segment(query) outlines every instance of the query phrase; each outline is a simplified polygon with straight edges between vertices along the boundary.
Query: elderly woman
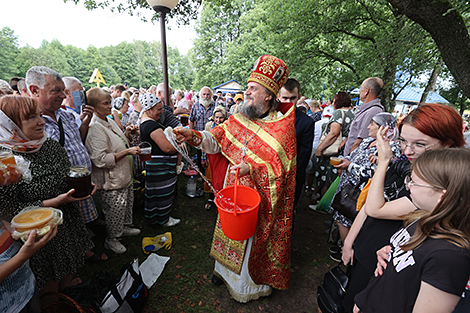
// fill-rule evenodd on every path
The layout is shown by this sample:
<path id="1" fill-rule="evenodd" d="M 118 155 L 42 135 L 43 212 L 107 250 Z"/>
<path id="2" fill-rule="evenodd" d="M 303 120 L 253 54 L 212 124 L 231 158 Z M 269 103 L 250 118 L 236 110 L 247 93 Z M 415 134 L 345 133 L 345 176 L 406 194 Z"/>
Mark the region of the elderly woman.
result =
<path id="1" fill-rule="evenodd" d="M 22 209 L 29 206 L 55 207 L 61 210 L 63 214 L 63 225 L 59 226 L 56 237 L 49 242 L 30 259 L 30 266 L 35 275 L 38 288 L 44 292 L 57 291 L 72 284 L 72 275 L 76 274 L 78 268 L 84 265 L 85 254 L 93 247 L 76 201 L 87 198 L 73 198 L 74 189 L 68 190 L 66 177 L 70 169 L 70 162 L 64 149 L 57 141 L 47 138 L 44 128 L 44 123 L 36 100 L 27 97 L 13 96 L 0 97 L 0 149 L 10 151 L 16 156 L 20 156 L 30 162 L 31 182 L 21 178 L 20 182 L 0 187 L 0 216 L 9 221 Z M 19 292 L 24 291 L 28 281 L 19 279 L 12 283 L 16 283 Z"/>
<path id="2" fill-rule="evenodd" d="M 129 101 L 127 98 L 123 97 L 119 97 L 114 100 L 113 104 L 114 108 L 112 109 L 112 113 L 110 117 L 114 120 L 119 127 L 124 131 L 128 123 L 129 119 L 129 115 L 127 114 L 129 107 Z"/>
<path id="3" fill-rule="evenodd" d="M 111 95 L 100 88 L 92 88 L 87 93 L 88 104 L 94 107 L 94 115 L 90 124 L 85 144 L 93 164 L 92 178 L 98 189 L 97 194 L 101 202 L 106 224 L 107 234 L 105 241 L 105 248 L 109 249 L 118 254 L 124 253 L 127 249 L 117 239 L 123 236 L 134 236 L 140 233 L 139 229 L 130 227 L 132 223 L 133 204 L 134 200 L 132 166 L 133 161 L 132 156 L 140 153 L 140 147 L 129 147 L 129 135 L 136 130 L 134 126 L 128 126 L 124 134 L 115 121 L 107 117 L 111 112 Z"/>
<path id="4" fill-rule="evenodd" d="M 227 118 L 227 113 L 226 109 L 222 106 L 217 106 L 214 110 L 212 117 L 205 125 L 205 130 L 209 131 L 220 124 L 222 124 Z M 218 154 L 207 154 L 208 160 L 208 165 L 206 169 L 205 175 L 208 181 L 212 184 L 213 182 L 212 177 L 212 173 L 213 169 L 219 170 L 216 168 L 218 164 L 218 160 L 220 157 L 220 153 Z M 206 203 L 205 208 L 207 210 L 211 209 L 211 204 L 214 203 L 214 193 L 206 182 L 204 185 L 204 191 L 209 194 L 208 202 Z M 222 189 L 222 185 L 216 184 L 218 186 L 212 186 L 217 190 Z"/>
<path id="5" fill-rule="evenodd" d="M 154 94 L 146 93 L 139 97 L 142 106 L 140 130 L 142 142 L 150 142 L 152 149 L 152 159 L 146 162 L 145 201 L 145 216 L 150 224 L 157 224 L 165 226 L 174 226 L 181 221 L 170 216 L 177 186 L 177 176 L 176 172 L 177 156 L 175 148 L 169 143 L 164 134 L 165 127 L 159 122 L 160 116 L 163 112 L 163 103 Z"/>
<path id="6" fill-rule="evenodd" d="M 377 151 L 377 134 L 380 126 L 389 127 L 389 140 L 394 140 L 398 135 L 398 131 L 395 119 L 391 113 L 382 112 L 373 117 L 368 127 L 369 131 L 369 137 L 363 140 L 357 149 L 353 150 L 351 154 L 341 159 L 341 163 L 333 166 L 342 171 L 338 188 L 337 189 L 335 195 L 341 195 L 342 190 L 348 185 L 355 186 L 359 184 L 362 189 L 369 179 L 373 176 L 376 165 L 370 162 L 370 155 L 376 155 Z M 343 243 L 353 221 L 336 210 L 332 203 L 331 208 L 334 213 L 333 218 L 338 225 L 340 236 Z M 400 157 L 401 153 L 400 147 L 394 141 L 390 141 L 394 159 Z M 340 249 L 330 257 L 339 262 L 341 261 Z"/>

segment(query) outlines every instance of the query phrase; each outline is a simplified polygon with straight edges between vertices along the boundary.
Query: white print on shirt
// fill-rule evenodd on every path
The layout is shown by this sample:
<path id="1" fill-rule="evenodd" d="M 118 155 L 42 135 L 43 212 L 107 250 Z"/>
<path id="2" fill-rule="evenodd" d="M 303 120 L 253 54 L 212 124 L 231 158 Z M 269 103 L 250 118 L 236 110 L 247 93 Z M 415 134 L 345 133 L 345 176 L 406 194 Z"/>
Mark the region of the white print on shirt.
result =
<path id="1" fill-rule="evenodd" d="M 409 241 L 410 235 L 406 229 L 402 229 L 397 232 L 391 237 L 391 244 L 393 248 L 392 259 L 393 265 L 397 273 L 407 267 L 415 264 L 415 261 L 413 257 L 413 251 L 404 251 L 399 247 Z"/>

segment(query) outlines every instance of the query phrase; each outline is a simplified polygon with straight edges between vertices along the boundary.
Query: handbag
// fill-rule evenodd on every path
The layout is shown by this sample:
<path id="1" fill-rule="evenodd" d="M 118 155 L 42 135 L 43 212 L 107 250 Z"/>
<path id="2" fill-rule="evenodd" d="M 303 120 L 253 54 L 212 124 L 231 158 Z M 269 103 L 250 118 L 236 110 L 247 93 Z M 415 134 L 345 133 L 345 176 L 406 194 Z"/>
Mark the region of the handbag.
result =
<path id="1" fill-rule="evenodd" d="M 125 265 L 122 269 L 124 271 L 119 282 L 114 286 L 112 287 L 103 300 L 100 306 L 100 310 L 104 313 L 138 313 L 142 311 L 148 296 L 148 287 L 143 283 L 142 276 L 140 272 L 138 259 L 134 259 L 131 263 Z"/>
<path id="2" fill-rule="evenodd" d="M 322 313 L 343 313 L 344 311 L 342 304 L 342 301 L 346 293 L 346 290 L 349 282 L 350 272 L 350 266 L 347 267 L 346 274 L 341 268 L 341 264 L 327 272 L 324 276 L 323 284 L 318 287 L 317 298 L 317 302 L 320 309 Z"/>
<path id="3" fill-rule="evenodd" d="M 334 197 L 331 204 L 332 208 L 347 218 L 351 221 L 354 221 L 355 217 L 357 213 L 356 209 L 357 201 L 361 192 L 360 186 L 361 182 L 356 185 L 351 185 L 347 184 L 343 186 L 343 187 Z"/>
<path id="4" fill-rule="evenodd" d="M 342 132 L 340 129 L 340 133 L 336 139 L 334 143 L 329 146 L 322 151 L 322 156 L 330 156 L 338 154 L 340 145 L 343 140 L 342 136 Z M 326 131 L 328 127 L 328 124 L 327 126 L 323 132 L 320 139 L 319 144 L 321 144 L 327 135 L 326 136 Z M 341 110 L 342 115 L 342 119 L 344 122 L 344 112 L 345 111 Z"/>

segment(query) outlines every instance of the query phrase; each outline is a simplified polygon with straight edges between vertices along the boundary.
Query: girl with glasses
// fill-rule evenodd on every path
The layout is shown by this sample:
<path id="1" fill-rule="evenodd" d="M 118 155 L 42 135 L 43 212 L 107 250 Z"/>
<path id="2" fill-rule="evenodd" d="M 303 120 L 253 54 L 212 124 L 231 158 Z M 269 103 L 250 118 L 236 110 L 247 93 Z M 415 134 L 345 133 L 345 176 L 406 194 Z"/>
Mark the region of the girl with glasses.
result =
<path id="1" fill-rule="evenodd" d="M 410 163 L 427 150 L 445 149 L 451 147 L 461 147 L 465 144 L 461 128 L 462 120 L 459 114 L 451 107 L 438 104 L 427 104 L 412 111 L 399 126 L 400 134 L 400 142 L 403 154 L 399 159 L 392 163 L 390 161 L 392 157 L 389 141 L 383 137 L 385 129 L 380 129 L 381 135 L 377 134 L 378 165 L 372 180 L 365 205 L 356 218 L 344 242 L 342 259 L 345 264 L 353 264 L 352 275 L 343 304 L 346 312 L 352 312 L 355 295 L 364 289 L 374 274 L 377 262 L 376 251 L 389 243 L 390 238 L 403 224 L 402 217 L 416 209 L 404 184 L 404 178 L 410 174 Z"/>
<path id="2" fill-rule="evenodd" d="M 433 150 L 426 151 L 413 162 L 411 175 L 405 181 L 410 192 L 415 210 L 403 217 L 406 224 L 390 238 L 390 244 L 386 249 L 389 253 L 388 262 L 382 259 L 378 266 L 376 277 L 370 281 L 366 289 L 356 296 L 354 312 L 414 312 L 441 313 L 453 311 L 465 288 L 470 274 L 470 195 L 467 190 L 470 183 L 470 149 L 455 149 Z"/>

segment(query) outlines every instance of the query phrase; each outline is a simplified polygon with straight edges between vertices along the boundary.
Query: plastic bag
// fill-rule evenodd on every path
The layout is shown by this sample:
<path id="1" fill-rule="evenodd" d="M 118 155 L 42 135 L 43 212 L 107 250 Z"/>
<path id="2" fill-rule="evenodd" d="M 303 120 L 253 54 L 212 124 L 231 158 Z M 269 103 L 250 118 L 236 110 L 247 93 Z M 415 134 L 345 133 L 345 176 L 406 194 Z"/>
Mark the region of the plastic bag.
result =
<path id="1" fill-rule="evenodd" d="M 335 193 L 338 187 L 340 179 L 339 175 L 333 183 L 332 183 L 327 191 L 323 196 L 319 202 L 316 208 L 318 210 L 324 211 L 328 212 L 330 209 L 329 207 Z"/>
<path id="2" fill-rule="evenodd" d="M 361 191 L 361 192 L 357 200 L 356 209 L 358 211 L 360 211 L 363 206 L 364 205 L 367 198 L 369 188 L 371 183 L 371 179 L 369 179 L 367 183 Z"/>
<path id="3" fill-rule="evenodd" d="M 25 159 L 21 156 L 15 155 L 16 169 L 22 174 L 22 178 L 25 182 L 30 183 L 32 179 L 32 176 L 30 168 L 30 161 Z"/>
<path id="4" fill-rule="evenodd" d="M 166 232 L 166 233 L 152 237 L 144 237 L 142 241 L 142 248 L 144 252 L 144 253 L 148 254 L 152 251 L 156 251 L 163 247 L 167 249 L 168 250 L 171 248 L 172 244 L 172 237 L 171 232 Z"/>

